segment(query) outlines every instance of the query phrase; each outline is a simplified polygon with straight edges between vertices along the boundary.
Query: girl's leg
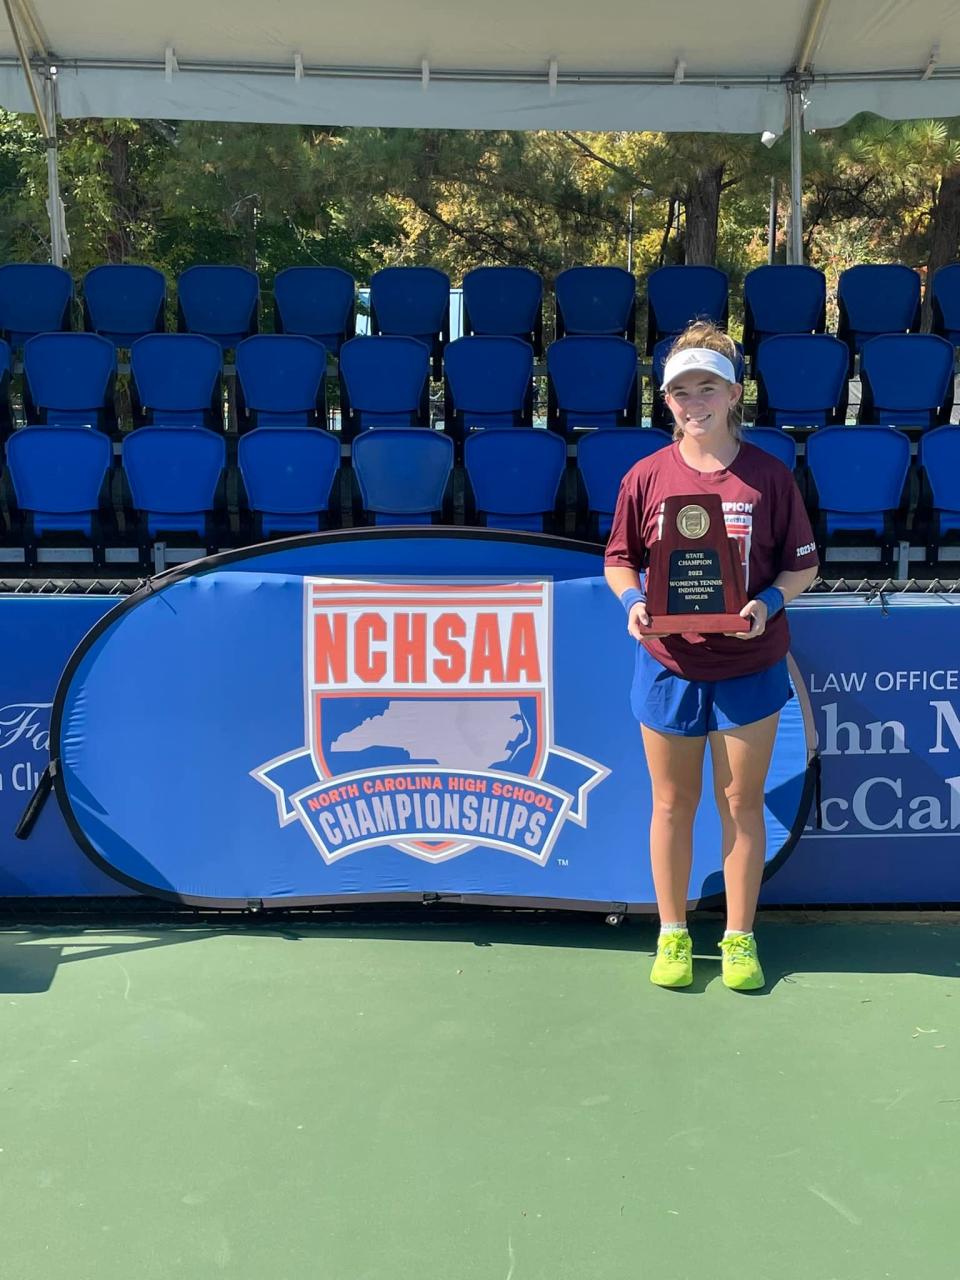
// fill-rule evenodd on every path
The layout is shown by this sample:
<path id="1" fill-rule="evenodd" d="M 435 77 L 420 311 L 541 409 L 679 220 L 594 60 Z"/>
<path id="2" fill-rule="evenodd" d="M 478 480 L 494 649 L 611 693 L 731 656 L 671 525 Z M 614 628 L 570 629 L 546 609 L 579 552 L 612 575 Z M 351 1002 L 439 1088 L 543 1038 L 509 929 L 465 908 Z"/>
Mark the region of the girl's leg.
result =
<path id="1" fill-rule="evenodd" d="M 721 818 L 723 866 L 727 907 L 727 930 L 751 932 L 753 925 L 765 861 L 764 790 L 779 719 L 779 711 L 761 720 L 738 728 L 711 732 L 710 737 L 716 801 Z"/>
<path id="2" fill-rule="evenodd" d="M 685 920 L 692 858 L 693 823 L 702 788 L 702 767 L 707 738 L 666 734 L 641 725 L 644 745 L 652 787 L 652 817 L 650 831 L 651 863 L 659 913 L 661 921 L 677 922 Z"/>

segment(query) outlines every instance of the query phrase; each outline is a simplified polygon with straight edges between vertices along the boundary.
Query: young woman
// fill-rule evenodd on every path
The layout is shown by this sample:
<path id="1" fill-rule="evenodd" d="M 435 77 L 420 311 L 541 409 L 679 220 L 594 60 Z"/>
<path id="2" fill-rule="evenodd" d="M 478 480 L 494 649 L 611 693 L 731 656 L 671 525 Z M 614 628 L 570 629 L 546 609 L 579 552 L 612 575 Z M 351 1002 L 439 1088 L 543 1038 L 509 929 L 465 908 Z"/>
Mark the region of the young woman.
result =
<path id="1" fill-rule="evenodd" d="M 675 423 L 674 443 L 636 464 L 623 479 L 605 557 L 605 580 L 626 608 L 628 632 L 639 642 L 630 704 L 640 724 L 653 792 L 650 850 L 661 928 L 651 981 L 665 987 L 685 987 L 692 982 L 692 946 L 686 923 L 694 817 L 701 796 L 703 758 L 709 740 L 721 827 L 727 922 L 721 947 L 723 983 L 736 991 L 760 989 L 764 979 L 752 930 L 765 859 L 764 788 L 781 708 L 791 696 L 786 666 L 789 636 L 783 605 L 806 589 L 817 576 L 818 561 L 809 520 L 792 474 L 781 462 L 742 438 L 734 341 L 710 323 L 696 322 L 677 338 L 664 367 L 663 392 Z M 650 546 L 659 538 L 664 498 L 701 494 L 720 495 L 728 536 L 738 539 L 749 600 L 740 614 L 752 621 L 749 632 L 708 636 L 643 634 L 649 619 L 640 577 Z"/>

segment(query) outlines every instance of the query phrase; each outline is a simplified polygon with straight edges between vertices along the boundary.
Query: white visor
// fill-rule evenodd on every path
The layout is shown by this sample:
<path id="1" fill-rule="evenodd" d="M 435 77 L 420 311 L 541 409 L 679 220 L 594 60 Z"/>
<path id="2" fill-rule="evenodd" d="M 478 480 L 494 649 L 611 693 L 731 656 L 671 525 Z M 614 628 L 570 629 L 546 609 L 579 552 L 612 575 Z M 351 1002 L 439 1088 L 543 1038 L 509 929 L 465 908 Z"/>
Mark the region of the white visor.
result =
<path id="1" fill-rule="evenodd" d="M 668 389 L 672 381 L 682 374 L 695 371 L 703 371 L 715 374 L 728 383 L 734 384 L 737 380 L 733 363 L 722 353 L 710 349 L 700 348 L 689 348 L 672 354 L 665 364 L 661 385 L 664 390 Z"/>

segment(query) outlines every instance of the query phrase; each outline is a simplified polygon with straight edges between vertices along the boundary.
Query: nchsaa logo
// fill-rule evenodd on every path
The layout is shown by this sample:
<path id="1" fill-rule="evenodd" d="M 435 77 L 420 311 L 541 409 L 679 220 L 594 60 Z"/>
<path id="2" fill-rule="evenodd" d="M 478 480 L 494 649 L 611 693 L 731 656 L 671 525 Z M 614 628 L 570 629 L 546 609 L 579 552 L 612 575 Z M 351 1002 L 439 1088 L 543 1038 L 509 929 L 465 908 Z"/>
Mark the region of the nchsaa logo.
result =
<path id="1" fill-rule="evenodd" d="M 441 862 L 479 846 L 500 849 L 544 866 L 566 820 L 585 826 L 587 793 L 609 773 L 603 766 L 553 744 L 551 584 L 547 581 L 498 583 L 379 582 L 306 578 L 303 650 L 306 745 L 253 770 L 251 775 L 274 792 L 281 825 L 299 821 L 327 863 L 366 849 L 389 846 L 426 861 Z"/>

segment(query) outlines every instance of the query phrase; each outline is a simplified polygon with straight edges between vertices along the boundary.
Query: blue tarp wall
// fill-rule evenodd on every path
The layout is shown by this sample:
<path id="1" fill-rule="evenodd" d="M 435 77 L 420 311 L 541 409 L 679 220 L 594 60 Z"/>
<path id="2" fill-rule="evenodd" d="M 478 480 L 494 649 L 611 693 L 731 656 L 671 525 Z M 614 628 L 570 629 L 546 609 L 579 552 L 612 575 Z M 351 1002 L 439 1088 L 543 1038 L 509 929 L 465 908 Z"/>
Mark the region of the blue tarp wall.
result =
<path id="1" fill-rule="evenodd" d="M 203 577 L 172 582 L 115 617 L 78 666 L 65 702 L 68 767 L 74 767 L 73 809 L 93 850 L 128 883 L 110 876 L 79 847 L 56 802 L 47 803 L 29 841 L 14 840 L 13 830 L 48 759 L 51 703 L 70 654 L 90 629 L 119 603 L 116 597 L 0 596 L 0 897 L 132 894 L 131 882 L 200 901 L 456 892 L 489 897 L 646 905 L 654 901 L 646 861 L 647 785 L 639 739 L 626 704 L 633 657 L 618 605 L 602 591 L 596 554 L 534 551 L 532 543 L 436 538 L 417 539 L 337 540 L 237 558 Z M 439 862 L 396 846 L 361 844 L 348 856 L 328 859 L 308 837 L 306 817 L 281 826 L 275 794 L 250 771 L 304 744 L 303 577 L 341 576 L 382 582 L 411 572 L 441 581 L 486 574 L 508 582 L 551 578 L 553 739 L 533 749 L 557 747 L 556 773 L 538 772 L 544 786 L 576 796 L 582 782 L 585 825 L 566 819 L 548 856 L 477 847 Z M 760 902 L 769 904 L 957 902 L 960 898 L 960 605 L 957 596 L 808 596 L 789 608 L 798 698 L 787 715 L 768 798 L 769 867 Z M 799 804 L 805 708 L 815 733 L 821 767 L 819 790 L 798 840 L 784 857 L 791 811 Z M 707 901 L 720 890 L 719 853 L 707 800 L 699 823 L 692 897 Z M 208 876 L 196 863 L 224 842 L 233 841 L 242 875 L 233 889 L 221 849 Z M 165 812 L 199 830 L 197 852 Z M 236 842 L 251 825 L 252 862 Z M 372 762 L 396 773 L 398 760 L 380 757 Z M 585 761 L 575 778 L 565 751 Z M 236 724 L 224 724 L 224 707 L 236 707 Z M 96 801 L 83 789 L 97 777 Z M 361 774 L 371 758 L 349 761 Z"/>

